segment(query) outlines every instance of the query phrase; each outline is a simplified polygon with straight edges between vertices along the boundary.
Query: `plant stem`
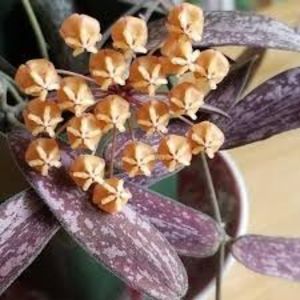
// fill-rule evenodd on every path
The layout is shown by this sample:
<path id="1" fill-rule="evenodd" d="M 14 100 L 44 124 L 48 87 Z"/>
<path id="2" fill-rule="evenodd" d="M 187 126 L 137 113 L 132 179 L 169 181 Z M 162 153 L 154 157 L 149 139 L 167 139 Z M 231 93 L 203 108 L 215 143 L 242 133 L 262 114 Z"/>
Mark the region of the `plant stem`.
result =
<path id="1" fill-rule="evenodd" d="M 109 173 L 109 177 L 113 177 L 114 169 L 115 152 L 116 140 L 116 136 L 117 130 L 115 126 L 114 125 L 113 131 L 112 144 L 111 157 Z"/>
<path id="2" fill-rule="evenodd" d="M 22 3 L 26 11 L 30 22 L 36 37 L 41 54 L 43 58 L 49 59 L 49 56 L 47 48 L 47 44 L 42 32 L 42 31 L 35 15 L 29 0 L 22 0 Z"/>
<path id="3" fill-rule="evenodd" d="M 147 9 L 147 10 L 144 17 L 145 22 L 148 22 L 150 19 L 152 15 L 156 9 L 161 3 L 161 0 L 155 0 L 157 1 L 153 1 Z"/>
<path id="4" fill-rule="evenodd" d="M 129 133 L 130 131 L 131 138 L 133 142 L 135 142 L 135 138 L 132 126 L 131 121 L 129 118 L 127 122 Z"/>
<path id="5" fill-rule="evenodd" d="M 90 82 L 95 83 L 95 80 L 88 76 L 83 75 L 78 73 L 66 70 L 60 69 L 58 69 L 56 70 L 58 74 L 64 75 L 75 76 L 83 79 Z"/>
<path id="6" fill-rule="evenodd" d="M 208 189 L 209 193 L 209 197 L 211 204 L 213 208 L 214 216 L 216 220 L 222 229 L 224 228 L 223 224 L 220 209 L 215 190 L 212 178 L 207 160 L 205 153 L 201 153 L 201 157 L 204 169 L 205 176 Z M 221 300 L 222 275 L 224 261 L 225 251 L 225 241 L 223 240 L 220 245 L 220 247 L 218 253 L 218 270 L 216 280 L 216 290 L 215 299 L 217 300 Z M 225 239 L 225 234 L 223 234 L 223 239 Z"/>

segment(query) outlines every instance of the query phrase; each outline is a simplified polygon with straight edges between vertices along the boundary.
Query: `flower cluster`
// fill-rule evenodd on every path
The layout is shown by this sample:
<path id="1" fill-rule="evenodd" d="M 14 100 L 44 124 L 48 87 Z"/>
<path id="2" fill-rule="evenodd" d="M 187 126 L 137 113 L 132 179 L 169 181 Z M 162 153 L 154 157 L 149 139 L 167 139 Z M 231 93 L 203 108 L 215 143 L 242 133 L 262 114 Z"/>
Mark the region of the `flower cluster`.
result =
<path id="1" fill-rule="evenodd" d="M 75 183 L 85 191 L 93 188 L 92 202 L 102 210 L 111 213 L 119 212 L 131 196 L 130 191 L 124 187 L 124 182 L 110 172 L 109 177 L 105 176 L 106 162 L 95 154 L 99 143 L 103 135 L 113 132 L 113 142 L 117 132 L 124 132 L 130 119 L 134 118 L 137 124 L 147 135 L 160 134 L 161 140 L 157 149 L 134 138 L 123 148 L 122 165 L 130 177 L 139 175 L 150 176 L 157 160 L 162 161 L 166 168 L 171 172 L 182 166 L 190 165 L 192 157 L 204 151 L 211 159 L 224 143 L 224 136 L 221 130 L 211 122 L 205 121 L 193 124 L 185 136 L 168 134 L 168 124 L 175 118 L 191 123 L 186 117 L 196 121 L 198 111 L 204 103 L 205 88 L 215 89 L 229 71 L 229 62 L 218 50 L 194 50 L 192 42 L 201 40 L 203 28 L 203 13 L 200 7 L 184 3 L 173 8 L 168 15 L 166 27 L 168 31 L 168 36 L 161 47 L 159 55 L 141 55 L 148 53 L 146 48 L 148 36 L 147 25 L 143 19 L 130 16 L 122 17 L 112 27 L 112 49 L 97 49 L 97 44 L 101 39 L 100 26 L 98 21 L 88 16 L 76 14 L 70 16 L 62 24 L 60 34 L 68 46 L 72 48 L 75 56 L 85 51 L 91 52 L 89 67 L 91 77 L 87 78 L 82 75 L 69 72 L 69 76 L 61 78 L 52 63 L 44 59 L 37 59 L 29 61 L 18 69 L 15 79 L 22 92 L 35 98 L 29 102 L 23 113 L 26 128 L 36 137 L 28 147 L 25 157 L 27 164 L 46 177 L 50 168 L 61 166 L 59 145 L 55 137 L 65 129 L 70 146 L 74 149 L 83 149 L 87 152 L 78 156 L 71 165 L 69 172 Z M 125 91 L 147 95 L 148 99 L 133 106 Z M 62 117 L 64 110 L 75 115 L 66 121 Z M 165 90 L 171 79 L 177 83 L 166 94 Z M 96 97 L 95 89 L 105 91 L 106 97 Z M 112 147 L 112 162 L 115 154 Z"/>

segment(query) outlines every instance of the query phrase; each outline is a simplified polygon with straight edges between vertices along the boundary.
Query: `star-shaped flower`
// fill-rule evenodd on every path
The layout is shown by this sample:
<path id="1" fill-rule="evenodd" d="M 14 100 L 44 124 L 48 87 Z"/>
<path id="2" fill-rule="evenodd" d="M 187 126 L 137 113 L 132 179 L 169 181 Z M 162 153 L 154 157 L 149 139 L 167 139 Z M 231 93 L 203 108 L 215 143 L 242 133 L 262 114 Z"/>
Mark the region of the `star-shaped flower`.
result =
<path id="1" fill-rule="evenodd" d="M 50 168 L 54 167 L 58 168 L 61 167 L 60 156 L 59 148 L 57 143 L 54 139 L 46 138 L 38 138 L 30 143 L 25 154 L 25 159 L 28 165 L 33 168 L 39 172 L 44 176 L 47 176 Z"/>
<path id="2" fill-rule="evenodd" d="M 171 74 L 175 74 L 179 76 L 189 71 L 194 72 L 200 67 L 195 63 L 201 52 L 198 50 L 193 51 L 192 43 L 186 36 L 182 36 L 170 35 L 166 40 L 163 45 L 161 49 L 162 55 L 168 57 L 170 66 L 169 66 L 168 70 Z"/>
<path id="3" fill-rule="evenodd" d="M 188 130 L 187 136 L 189 140 L 193 154 L 196 155 L 204 151 L 208 156 L 209 158 L 213 158 L 216 152 L 220 149 L 224 142 L 224 135 L 222 131 L 214 124 L 208 121 L 204 121 L 197 124 L 193 125 L 189 131 Z"/>
<path id="4" fill-rule="evenodd" d="M 202 52 L 197 59 L 196 63 L 197 63 L 198 67 L 195 72 L 195 77 L 208 83 L 211 89 L 216 89 L 218 84 L 220 83 L 229 72 L 230 66 L 228 59 L 219 51 L 213 49 L 209 49 Z"/>
<path id="5" fill-rule="evenodd" d="M 126 16 L 119 19 L 112 27 L 112 33 L 113 47 L 122 50 L 126 52 L 139 53 L 146 53 L 147 51 L 145 47 L 147 42 L 148 36 L 148 31 L 146 23 L 143 19 L 135 17 L 130 16 Z"/>
<path id="6" fill-rule="evenodd" d="M 73 149 L 80 148 L 86 148 L 92 150 L 90 151 L 95 151 L 100 140 L 102 135 L 101 125 L 100 124 L 94 115 L 90 113 L 86 113 L 80 117 L 74 117 L 70 120 L 68 124 L 67 129 L 68 138 Z"/>
<path id="7" fill-rule="evenodd" d="M 59 88 L 60 78 L 57 73 L 52 63 L 45 59 L 33 59 L 35 60 L 30 60 L 20 66 L 17 71 L 15 76 L 15 80 L 18 86 L 25 94 L 37 97 L 40 97 L 41 100 L 45 100 L 48 93 L 48 91 L 56 90 Z"/>
<path id="8" fill-rule="evenodd" d="M 111 95 L 102 99 L 97 105 L 94 112 L 98 120 L 105 124 L 103 130 L 106 132 L 114 127 L 115 127 L 121 132 L 125 131 L 125 124 L 127 120 L 130 116 L 130 109 L 129 104 L 126 100 L 121 97 L 117 95 Z"/>
<path id="9" fill-rule="evenodd" d="M 100 33 L 100 26 L 99 22 L 95 19 L 89 16 L 82 14 L 73 14 L 66 19 L 65 19 L 61 26 L 60 30 L 60 34 L 65 41 L 68 46 L 74 49 L 73 54 L 75 56 L 79 55 L 85 51 L 93 53 L 97 53 L 96 43 L 100 41 L 102 37 Z"/>
<path id="10" fill-rule="evenodd" d="M 170 33 L 178 34 L 180 35 L 184 34 L 190 39 L 194 41 L 200 41 L 202 38 L 203 26 L 204 22 L 204 18 L 202 9 L 198 6 L 187 3 L 183 3 L 175 6 L 169 13 L 167 21 L 167 28 Z"/>
<path id="11" fill-rule="evenodd" d="M 93 95 L 89 87 L 84 79 L 77 77 L 66 77 L 61 81 L 61 85 L 58 91 L 58 103 L 61 109 L 66 109 L 72 112 L 74 112 L 77 117 L 81 116 L 87 108 L 94 104 L 95 102 Z"/>
<path id="12" fill-rule="evenodd" d="M 55 137 L 55 129 L 59 123 L 63 121 L 63 119 L 61 116 L 61 112 L 57 104 L 53 102 L 45 102 L 38 99 L 34 99 L 36 100 L 29 101 L 23 113 L 26 128 L 35 136 L 41 133 L 47 133 L 51 137 Z"/>
<path id="13" fill-rule="evenodd" d="M 96 205 L 102 210 L 109 213 L 115 213 L 119 212 L 132 196 L 128 189 L 124 188 L 124 180 L 113 177 L 106 180 L 101 184 L 97 184 L 94 189 L 92 201 Z"/>
<path id="14" fill-rule="evenodd" d="M 70 174 L 75 183 L 79 186 L 85 191 L 89 189 L 92 184 L 97 183 L 102 184 L 104 175 L 105 162 L 102 158 L 92 155 L 80 155 L 75 159 L 70 168 Z"/>
<path id="15" fill-rule="evenodd" d="M 181 136 L 177 135 L 168 135 L 161 140 L 158 150 L 158 157 L 166 166 L 170 172 L 173 172 L 177 167 L 182 166 L 186 166 L 190 165 L 192 154 L 190 145 L 186 137 Z"/>
<path id="16" fill-rule="evenodd" d="M 166 74 L 164 74 L 162 60 L 160 57 L 152 56 L 143 56 L 145 57 L 140 57 L 134 60 L 132 64 L 130 69 L 129 82 L 132 87 L 139 91 L 144 92 L 148 92 L 150 96 L 156 95 L 155 94 L 156 89 L 162 85 L 167 84 Z"/>
<path id="17" fill-rule="evenodd" d="M 199 109 L 204 102 L 204 94 L 193 84 L 188 82 L 184 82 L 177 85 L 170 91 L 169 96 L 170 108 L 170 112 L 175 116 L 186 115 L 194 120 L 197 118 L 196 114 Z"/>
<path id="18" fill-rule="evenodd" d="M 123 169 L 128 172 L 129 176 L 132 177 L 140 175 L 150 176 L 155 164 L 156 157 L 154 149 L 151 146 L 141 142 L 134 142 L 127 144 L 123 151 L 122 162 L 123 160 Z"/>
<path id="19" fill-rule="evenodd" d="M 136 116 L 138 125 L 144 130 L 145 130 L 148 135 L 150 135 L 156 132 L 165 134 L 167 131 L 167 127 L 170 119 L 169 108 L 165 102 L 157 100 L 150 100 L 142 105 L 137 112 Z"/>
<path id="20" fill-rule="evenodd" d="M 125 59 L 124 55 L 117 51 L 110 49 L 105 49 L 99 51 L 95 54 L 91 56 L 89 66 L 91 74 L 96 81 L 101 87 L 102 89 L 107 90 L 111 85 L 115 84 L 124 85 L 126 80 L 128 76 L 128 64 Z"/>

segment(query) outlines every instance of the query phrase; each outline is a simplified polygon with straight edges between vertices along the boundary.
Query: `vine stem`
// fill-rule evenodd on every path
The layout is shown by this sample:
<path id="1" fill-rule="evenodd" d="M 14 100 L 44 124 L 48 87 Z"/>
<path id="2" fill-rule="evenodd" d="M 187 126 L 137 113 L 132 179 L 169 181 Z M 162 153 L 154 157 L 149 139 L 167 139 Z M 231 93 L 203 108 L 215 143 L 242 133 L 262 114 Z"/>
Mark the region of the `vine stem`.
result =
<path id="1" fill-rule="evenodd" d="M 74 76 L 79 77 L 87 81 L 94 83 L 96 83 L 96 81 L 90 77 L 88 76 L 83 75 L 78 73 L 66 70 L 60 69 L 58 69 L 56 70 L 58 74 L 65 75 Z"/>
<path id="2" fill-rule="evenodd" d="M 35 34 L 38 44 L 41 54 L 44 58 L 49 59 L 48 49 L 47 48 L 47 44 L 42 32 L 42 31 L 36 17 L 29 0 L 22 0 L 22 3 L 26 11 L 30 22 Z"/>
<path id="3" fill-rule="evenodd" d="M 219 205 L 216 194 L 211 174 L 205 153 L 201 153 L 201 159 L 203 164 L 206 181 L 209 193 L 209 197 L 211 204 L 213 208 L 214 216 L 216 220 L 222 229 L 224 227 L 223 225 L 222 218 Z M 225 252 L 225 241 L 223 240 L 220 245 L 220 247 L 218 253 L 218 270 L 216 280 L 216 290 L 215 299 L 217 300 L 221 300 L 222 296 L 221 292 L 222 284 L 222 274 L 224 262 Z M 225 238 L 225 233 L 224 236 Z"/>
<path id="4" fill-rule="evenodd" d="M 111 159 L 110 163 L 109 176 L 112 177 L 113 177 L 114 169 L 115 151 L 116 141 L 116 137 L 117 129 L 114 125 L 113 131 L 112 142 Z"/>

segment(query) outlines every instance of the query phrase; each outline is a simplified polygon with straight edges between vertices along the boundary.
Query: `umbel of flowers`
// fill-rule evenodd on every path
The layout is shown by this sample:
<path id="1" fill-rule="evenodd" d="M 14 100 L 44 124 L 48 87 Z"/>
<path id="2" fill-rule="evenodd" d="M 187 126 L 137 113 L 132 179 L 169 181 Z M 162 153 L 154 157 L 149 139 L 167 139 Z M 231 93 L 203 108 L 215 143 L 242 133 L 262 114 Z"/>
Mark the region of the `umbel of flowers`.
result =
<path id="1" fill-rule="evenodd" d="M 55 140 L 65 129 L 70 146 L 74 149 L 85 149 L 73 162 L 69 170 L 69 174 L 76 184 L 86 191 L 92 189 L 92 202 L 102 210 L 111 213 L 119 212 L 131 197 L 130 191 L 124 185 L 124 181 L 113 175 L 114 143 L 112 147 L 112 159 L 109 163 L 95 154 L 101 138 L 111 131 L 114 140 L 118 132 L 123 132 L 134 124 L 140 127 L 147 135 L 160 134 L 161 140 L 157 149 L 138 140 L 132 135 L 132 141 L 125 146 L 122 157 L 122 166 L 130 177 L 140 175 L 149 176 L 159 159 L 170 172 L 182 166 L 189 166 L 192 156 L 205 152 L 211 159 L 224 142 L 224 136 L 221 130 L 211 122 L 205 121 L 195 124 L 189 120 L 195 120 L 197 112 L 204 103 L 204 96 L 207 89 L 215 89 L 229 72 L 229 62 L 220 52 L 210 49 L 202 51 L 193 50 L 192 42 L 201 40 L 203 28 L 203 13 L 200 7 L 184 3 L 173 8 L 169 13 L 166 25 L 169 34 L 161 46 L 160 55 L 147 54 L 147 25 L 143 19 L 130 16 L 120 18 L 112 27 L 112 48 L 97 50 L 97 43 L 101 40 L 100 25 L 98 21 L 86 15 L 73 14 L 64 21 L 60 30 L 60 34 L 75 56 L 87 51 L 92 53 L 90 58 L 89 67 L 91 77 L 65 72 L 69 76 L 62 78 L 52 63 L 44 59 L 31 60 L 20 66 L 15 77 L 17 84 L 25 94 L 34 97 L 25 108 L 23 115 L 26 128 L 36 137 L 27 148 L 25 159 L 28 165 L 46 177 L 50 169 L 61 167 L 59 143 Z M 168 134 L 168 123 L 177 117 L 191 125 L 185 136 Z M 133 106 L 129 96 L 132 91 L 147 95 L 147 101 L 141 101 Z M 62 116 L 63 111 L 67 111 L 75 116 L 65 121 Z M 170 78 L 176 83 L 170 90 L 166 91 Z M 106 96 L 98 97 L 95 90 L 103 92 Z"/>

